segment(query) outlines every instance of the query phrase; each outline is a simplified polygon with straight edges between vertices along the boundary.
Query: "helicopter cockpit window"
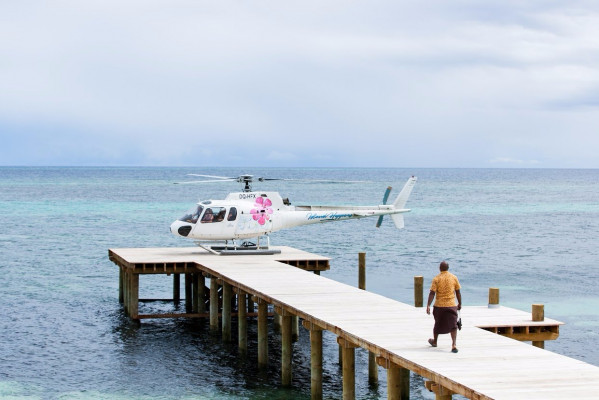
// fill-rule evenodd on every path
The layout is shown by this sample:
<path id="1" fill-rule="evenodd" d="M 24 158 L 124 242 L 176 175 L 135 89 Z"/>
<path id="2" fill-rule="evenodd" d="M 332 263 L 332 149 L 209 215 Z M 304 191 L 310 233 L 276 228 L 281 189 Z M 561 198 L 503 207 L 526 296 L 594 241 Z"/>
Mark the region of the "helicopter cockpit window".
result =
<path id="1" fill-rule="evenodd" d="M 227 218 L 228 221 L 236 221 L 237 211 L 235 207 L 231 207 Z"/>
<path id="2" fill-rule="evenodd" d="M 178 220 L 185 222 L 196 223 L 199 217 L 203 210 L 203 207 L 200 205 L 196 205 L 198 206 L 195 206 L 191 209 L 182 217 Z"/>
<path id="3" fill-rule="evenodd" d="M 225 216 L 226 210 L 226 208 L 222 207 L 210 207 L 212 208 L 207 208 L 201 220 L 202 223 L 206 223 L 219 222 L 223 221 Z"/>

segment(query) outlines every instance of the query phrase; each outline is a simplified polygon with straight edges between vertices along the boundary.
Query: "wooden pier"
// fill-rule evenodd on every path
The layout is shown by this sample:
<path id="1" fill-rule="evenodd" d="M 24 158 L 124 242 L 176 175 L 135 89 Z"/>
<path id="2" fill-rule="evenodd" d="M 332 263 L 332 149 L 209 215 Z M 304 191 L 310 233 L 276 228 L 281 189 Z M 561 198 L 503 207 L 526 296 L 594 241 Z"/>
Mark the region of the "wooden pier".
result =
<path id="1" fill-rule="evenodd" d="M 268 333 L 267 318 L 271 309 L 279 320 L 282 347 L 281 358 L 281 382 L 284 387 L 292 382 L 292 340 L 299 318 L 310 333 L 311 353 L 312 399 L 322 399 L 322 330 L 336 334 L 343 365 L 343 399 L 355 398 L 355 348 L 360 347 L 369 350 L 377 364 L 387 369 L 388 399 L 409 399 L 409 371 L 425 378 L 427 388 L 435 393 L 437 399 L 450 399 L 453 394 L 459 394 L 471 399 L 596 399 L 599 392 L 599 367 L 553 353 L 514 339 L 540 342 L 557 338 L 560 322 L 544 318 L 538 321 L 538 316 L 492 304 L 484 307 L 464 307 L 462 311 L 464 326 L 458 336 L 459 354 L 450 353 L 450 340 L 441 337 L 437 348 L 430 347 L 427 342 L 432 332 L 433 319 L 424 310 L 317 275 L 330 267 L 327 258 L 286 247 L 278 247 L 282 253 L 273 255 L 218 256 L 196 248 L 109 249 L 109 258 L 120 267 L 120 297 L 130 318 L 161 317 L 166 315 L 144 316 L 138 313 L 139 291 L 139 276 L 143 274 L 185 274 L 187 313 L 167 316 L 209 317 L 211 330 L 222 330 L 223 340 L 231 341 L 231 318 L 234 313 L 232 300 L 237 295 L 238 340 L 240 351 L 245 351 L 247 344 L 246 317 L 256 314 L 258 327 L 258 364 L 265 365 L 268 358 Z M 204 282 L 207 276 L 210 280 L 210 291 Z"/>

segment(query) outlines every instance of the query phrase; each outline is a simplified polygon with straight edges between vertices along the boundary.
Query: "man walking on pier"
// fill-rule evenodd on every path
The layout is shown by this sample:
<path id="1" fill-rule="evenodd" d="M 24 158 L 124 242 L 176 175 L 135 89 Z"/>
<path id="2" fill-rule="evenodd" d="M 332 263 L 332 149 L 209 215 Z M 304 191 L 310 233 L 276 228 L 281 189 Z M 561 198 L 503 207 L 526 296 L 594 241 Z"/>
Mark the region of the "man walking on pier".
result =
<path id="1" fill-rule="evenodd" d="M 458 350 L 456 344 L 458 325 L 457 326 L 458 316 L 458 312 L 461 308 L 462 299 L 461 301 L 460 285 L 457 277 L 449 272 L 448 273 L 449 265 L 446 261 L 442 261 L 439 266 L 440 272 L 437 276 L 433 278 L 428 299 L 426 312 L 430 315 L 430 306 L 434 298 L 435 300 L 433 314 L 435 321 L 433 332 L 434 338 L 427 340 L 431 346 L 436 347 L 438 335 L 450 333 L 452 340 L 452 352 L 457 354 Z M 458 301 L 457 307 L 455 302 L 456 296 Z"/>

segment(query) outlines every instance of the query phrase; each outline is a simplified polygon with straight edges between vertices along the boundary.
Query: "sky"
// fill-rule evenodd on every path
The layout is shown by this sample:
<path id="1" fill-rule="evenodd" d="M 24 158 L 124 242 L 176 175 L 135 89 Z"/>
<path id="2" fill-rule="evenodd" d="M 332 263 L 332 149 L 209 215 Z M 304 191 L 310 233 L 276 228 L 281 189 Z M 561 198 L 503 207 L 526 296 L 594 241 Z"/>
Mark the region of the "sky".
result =
<path id="1" fill-rule="evenodd" d="M 310 1 L 96 0 L 0 0 L 0 165 L 80 165 L 328 167 L 599 168 L 599 5 L 596 1 L 508 0 L 464 1 L 430 0 Z"/>

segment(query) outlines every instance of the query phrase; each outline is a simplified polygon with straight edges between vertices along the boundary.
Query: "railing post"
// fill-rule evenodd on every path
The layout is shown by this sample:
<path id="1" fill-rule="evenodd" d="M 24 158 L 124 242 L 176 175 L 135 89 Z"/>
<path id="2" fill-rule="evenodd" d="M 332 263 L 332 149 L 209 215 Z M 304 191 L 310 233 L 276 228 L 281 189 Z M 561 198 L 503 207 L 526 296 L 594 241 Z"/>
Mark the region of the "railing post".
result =
<path id="1" fill-rule="evenodd" d="M 532 320 L 535 321 L 544 321 L 544 305 L 542 304 L 533 304 L 532 307 Z M 532 345 L 539 348 L 544 349 L 544 341 L 534 341 L 533 340 Z"/>
<path id="2" fill-rule="evenodd" d="M 499 288 L 489 288 L 489 299 L 488 308 L 498 308 L 499 306 L 499 298 L 500 300 L 499 293 Z"/>
<path id="3" fill-rule="evenodd" d="M 423 307 L 423 276 L 415 276 L 414 279 L 414 303 L 415 307 Z"/>

